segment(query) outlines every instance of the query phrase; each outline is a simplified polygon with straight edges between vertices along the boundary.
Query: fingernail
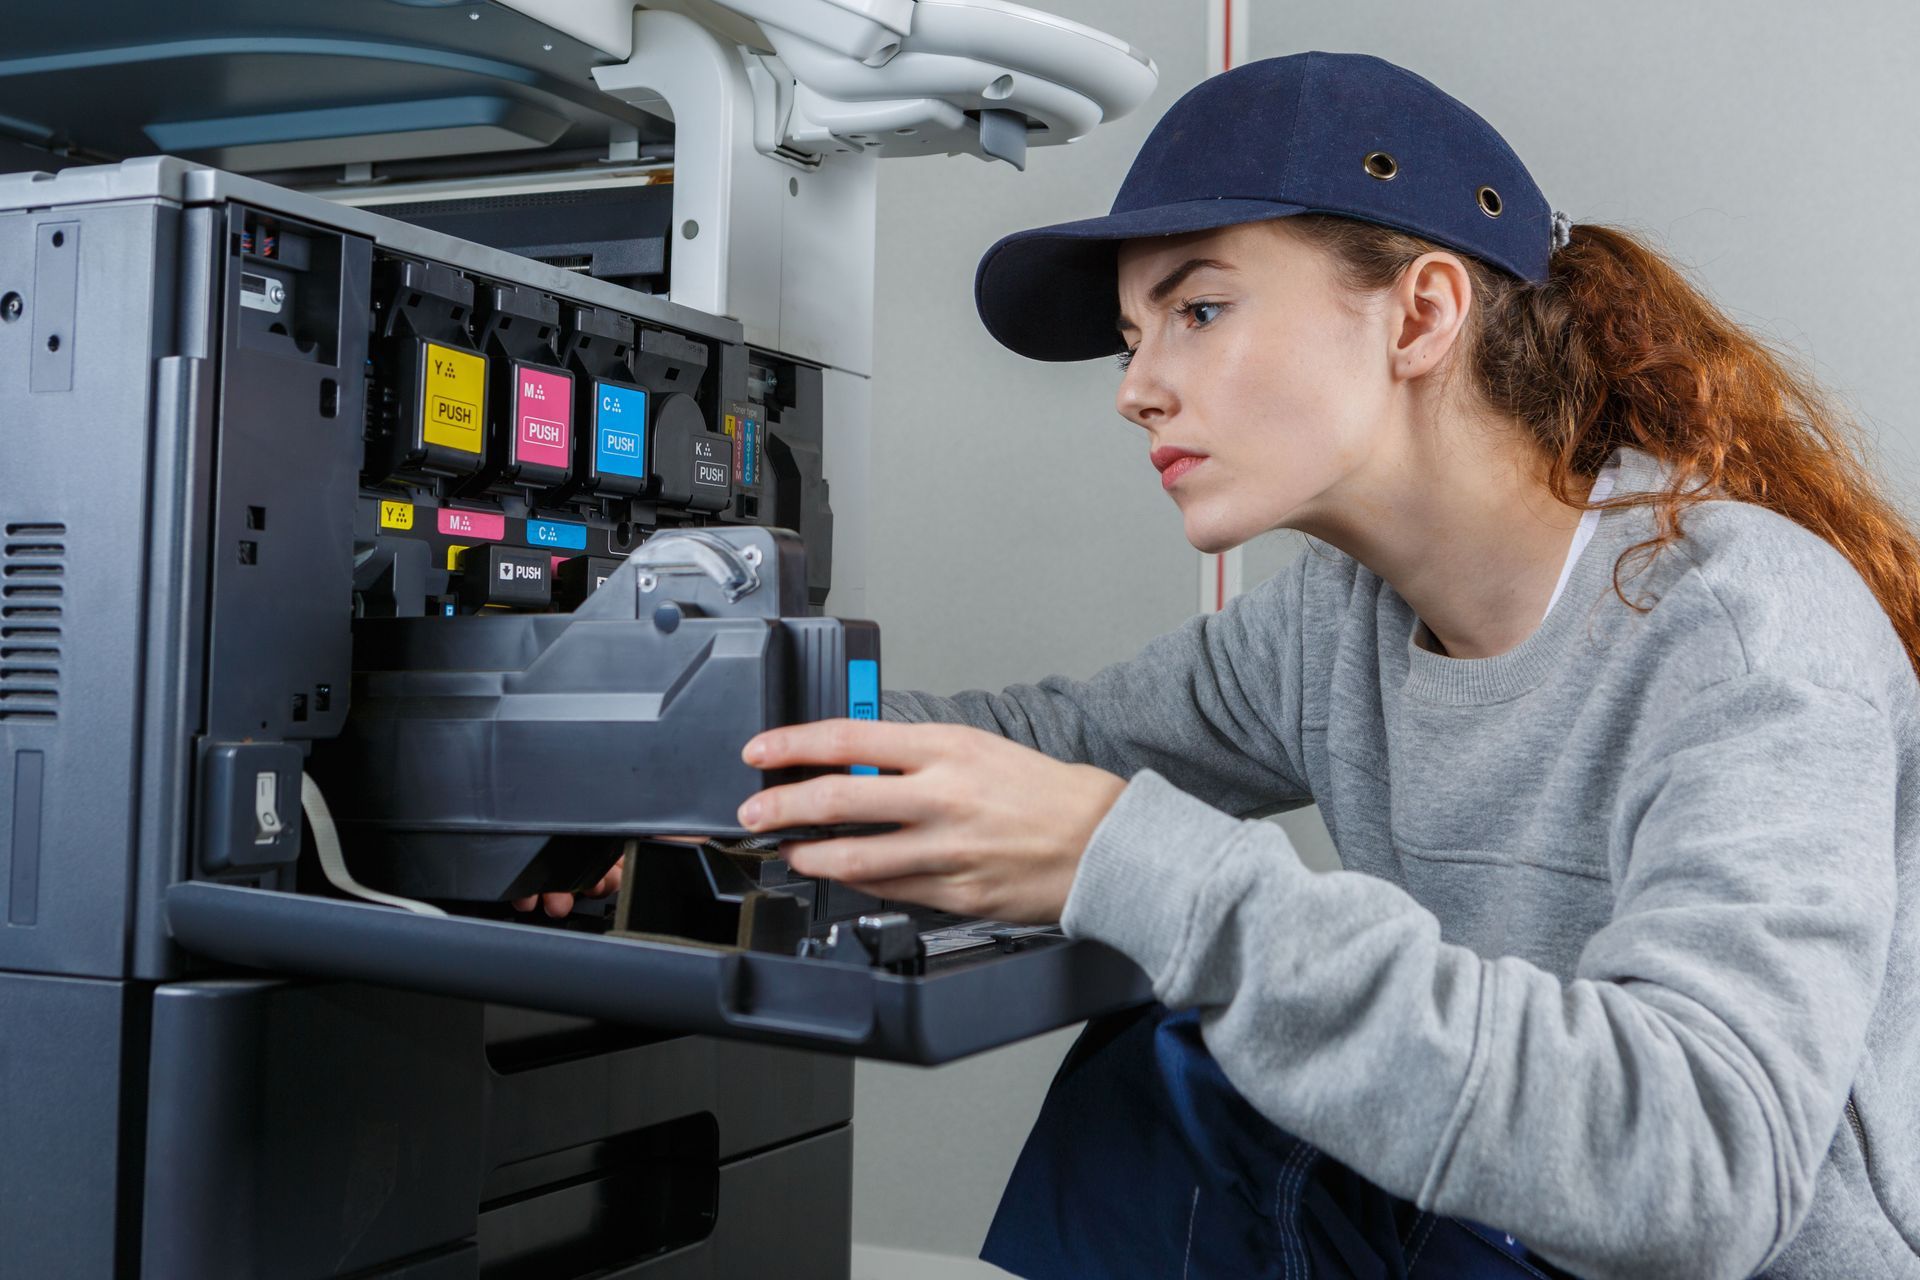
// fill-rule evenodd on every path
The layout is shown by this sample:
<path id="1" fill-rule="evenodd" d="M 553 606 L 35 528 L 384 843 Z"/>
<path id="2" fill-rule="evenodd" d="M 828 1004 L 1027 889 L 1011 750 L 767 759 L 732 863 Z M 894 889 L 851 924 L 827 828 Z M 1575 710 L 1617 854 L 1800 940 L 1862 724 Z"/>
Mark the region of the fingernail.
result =
<path id="1" fill-rule="evenodd" d="M 747 744 L 743 751 L 743 758 L 747 763 L 758 764 L 766 757 L 766 747 L 762 739 L 756 737 Z"/>
<path id="2" fill-rule="evenodd" d="M 743 826 L 752 827 L 759 818 L 762 811 L 762 805 L 756 798 L 745 803 L 739 811 L 738 817 Z"/>

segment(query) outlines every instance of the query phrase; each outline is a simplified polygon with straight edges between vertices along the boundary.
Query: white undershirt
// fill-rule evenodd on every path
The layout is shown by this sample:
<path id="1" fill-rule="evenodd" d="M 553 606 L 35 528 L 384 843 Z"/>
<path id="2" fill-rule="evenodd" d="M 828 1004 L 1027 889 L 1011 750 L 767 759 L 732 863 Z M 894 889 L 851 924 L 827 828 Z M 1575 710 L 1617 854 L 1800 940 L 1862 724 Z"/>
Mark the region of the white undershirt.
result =
<path id="1" fill-rule="evenodd" d="M 1574 566 L 1582 550 L 1594 534 L 1601 511 L 1589 510 L 1583 514 L 1543 618 L 1550 613 L 1569 579 Z M 1591 502 L 1601 501 L 1610 494 L 1618 471 L 1618 460 L 1611 460 L 1598 472 L 1587 500 Z"/>
<path id="2" fill-rule="evenodd" d="M 1554 590 L 1542 618 L 1543 622 L 1560 596 L 1582 551 L 1595 533 L 1601 511 L 1589 510 L 1584 512 L 1571 544 Z M 1603 501 L 1611 493 L 1618 471 L 1617 455 L 1598 471 L 1587 500 L 1591 502 Z M 1422 619 L 1416 629 L 1417 643 L 1437 653 L 1445 654 L 1436 638 Z"/>

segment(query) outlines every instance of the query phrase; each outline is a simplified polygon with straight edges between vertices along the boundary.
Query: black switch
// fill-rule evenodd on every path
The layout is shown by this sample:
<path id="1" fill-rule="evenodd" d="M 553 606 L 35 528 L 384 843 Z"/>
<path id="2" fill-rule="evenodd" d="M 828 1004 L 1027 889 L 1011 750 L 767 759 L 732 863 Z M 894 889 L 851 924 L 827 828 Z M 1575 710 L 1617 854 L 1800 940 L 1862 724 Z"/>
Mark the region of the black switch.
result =
<path id="1" fill-rule="evenodd" d="M 551 604 L 553 581 L 550 553 L 495 544 L 467 548 L 460 556 L 461 581 L 460 594 L 463 605 L 469 608 L 491 605 L 518 608 L 544 608 Z"/>
<path id="2" fill-rule="evenodd" d="M 622 562 L 619 558 L 585 555 L 578 555 L 561 562 L 556 571 L 555 599 L 565 609 L 576 609 L 587 597 L 600 588 L 611 574 L 618 569 Z"/>
<path id="3" fill-rule="evenodd" d="M 301 848 L 301 793 L 302 753 L 296 745 L 276 743 L 209 743 L 202 757 L 201 866 L 208 871 L 247 870 L 296 862 Z"/>

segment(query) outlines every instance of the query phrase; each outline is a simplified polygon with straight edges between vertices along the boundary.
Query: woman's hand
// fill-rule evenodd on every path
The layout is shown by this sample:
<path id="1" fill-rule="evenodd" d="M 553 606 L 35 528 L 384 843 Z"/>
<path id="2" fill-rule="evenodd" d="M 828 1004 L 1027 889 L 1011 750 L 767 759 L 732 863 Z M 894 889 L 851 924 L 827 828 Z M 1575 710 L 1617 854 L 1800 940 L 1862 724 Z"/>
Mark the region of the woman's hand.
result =
<path id="1" fill-rule="evenodd" d="M 570 914 L 574 907 L 576 895 L 570 892 L 548 892 L 512 900 L 511 905 L 518 912 L 533 912 L 537 903 L 548 917 L 557 918 Z M 624 858 L 613 864 L 593 887 L 584 891 L 580 896 L 591 898 L 602 898 L 618 892 L 623 878 Z"/>
<path id="2" fill-rule="evenodd" d="M 571 892 L 546 892 L 511 900 L 511 905 L 516 912 L 531 913 L 537 905 L 550 917 L 563 917 L 572 913 L 577 895 Z M 625 861 L 624 854 L 612 865 L 594 885 L 577 896 L 588 898 L 604 898 L 618 892 L 622 886 Z M 703 836 L 684 836 L 660 835 L 647 838 L 657 841 L 698 846 L 704 844 L 707 838 Z"/>
<path id="3" fill-rule="evenodd" d="M 884 834 L 782 844 L 782 853 L 796 873 L 839 881 L 874 896 L 911 901 L 958 913 L 1029 924 L 1059 920 L 1083 852 L 1092 834 L 1126 785 L 1121 778 L 1091 766 L 1062 763 L 994 734 L 963 726 L 830 719 L 761 733 L 746 744 L 742 759 L 758 768 L 865 765 L 898 772 L 898 776 L 832 774 L 763 791 L 747 800 L 738 813 L 742 825 L 754 832 L 839 823 L 897 823 L 901 830 Z"/>

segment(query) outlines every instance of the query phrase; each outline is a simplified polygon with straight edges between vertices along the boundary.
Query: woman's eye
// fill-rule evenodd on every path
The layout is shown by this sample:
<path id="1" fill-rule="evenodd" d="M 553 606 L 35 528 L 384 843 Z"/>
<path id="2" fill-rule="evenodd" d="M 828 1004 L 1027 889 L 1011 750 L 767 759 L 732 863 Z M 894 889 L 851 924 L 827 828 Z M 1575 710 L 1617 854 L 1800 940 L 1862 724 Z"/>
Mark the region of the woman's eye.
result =
<path id="1" fill-rule="evenodd" d="M 1214 322 L 1229 307 L 1227 303 L 1212 301 L 1187 301 L 1179 304 L 1173 308 L 1173 314 L 1184 321 L 1191 320 L 1194 328 L 1205 327 Z M 1130 365 L 1136 349 L 1128 349 L 1116 354 L 1115 358 L 1118 368 L 1124 372 Z"/>
<path id="2" fill-rule="evenodd" d="M 1216 320 L 1225 308 L 1225 303 L 1197 301 L 1181 304 L 1175 311 L 1184 318 L 1192 318 L 1196 327 L 1204 327 Z"/>

